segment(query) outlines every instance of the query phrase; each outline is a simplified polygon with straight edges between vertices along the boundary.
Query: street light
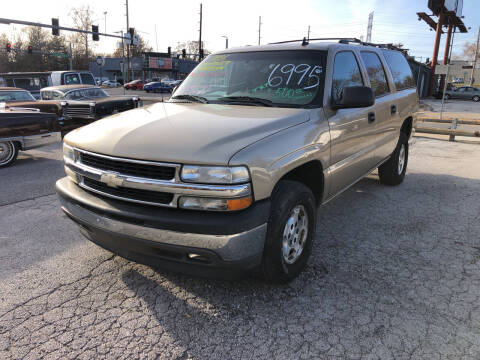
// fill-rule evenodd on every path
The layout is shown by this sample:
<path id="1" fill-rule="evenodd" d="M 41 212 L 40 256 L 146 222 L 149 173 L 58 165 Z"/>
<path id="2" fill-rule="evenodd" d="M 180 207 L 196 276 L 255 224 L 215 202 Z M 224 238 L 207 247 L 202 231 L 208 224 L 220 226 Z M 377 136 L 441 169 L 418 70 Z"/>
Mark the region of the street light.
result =
<path id="1" fill-rule="evenodd" d="M 228 37 L 226 36 L 221 36 L 226 39 L 225 44 L 225 49 L 228 49 Z"/>
<path id="2" fill-rule="evenodd" d="M 105 12 L 103 13 L 105 18 L 105 28 L 104 32 L 107 33 L 107 29 L 106 20 L 107 11 L 103 11 Z"/>

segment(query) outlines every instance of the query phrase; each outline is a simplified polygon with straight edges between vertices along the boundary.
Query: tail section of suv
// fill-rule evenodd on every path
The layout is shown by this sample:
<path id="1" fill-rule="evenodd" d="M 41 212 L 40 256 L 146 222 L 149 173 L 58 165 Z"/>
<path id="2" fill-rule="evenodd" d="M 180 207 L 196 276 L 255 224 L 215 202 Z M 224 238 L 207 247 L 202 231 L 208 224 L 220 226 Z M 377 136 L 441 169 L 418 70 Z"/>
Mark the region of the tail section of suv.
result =
<path id="1" fill-rule="evenodd" d="M 299 41 L 225 50 L 207 57 L 178 87 L 169 101 L 115 115 L 74 131 L 65 137 L 64 154 L 66 177 L 56 183 L 64 212 L 79 225 L 81 232 L 92 241 L 128 259 L 188 273 L 222 277 L 257 269 L 269 282 L 284 283 L 294 279 L 305 267 L 312 249 L 316 225 L 316 214 L 324 204 L 378 167 L 381 182 L 398 186 L 404 179 L 408 161 L 409 140 L 414 128 L 418 99 L 411 71 L 404 56 L 399 52 L 356 41 Z"/>

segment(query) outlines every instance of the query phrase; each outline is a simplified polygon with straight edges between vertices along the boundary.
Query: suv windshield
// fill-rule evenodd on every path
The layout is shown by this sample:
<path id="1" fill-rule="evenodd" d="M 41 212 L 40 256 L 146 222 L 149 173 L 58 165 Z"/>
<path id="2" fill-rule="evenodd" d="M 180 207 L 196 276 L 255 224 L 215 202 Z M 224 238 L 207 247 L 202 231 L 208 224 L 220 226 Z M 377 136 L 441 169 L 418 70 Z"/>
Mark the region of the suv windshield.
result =
<path id="1" fill-rule="evenodd" d="M 251 52 L 211 55 L 195 68 L 174 93 L 173 98 L 192 100 L 195 96 L 211 103 L 251 103 L 256 105 L 275 106 L 286 106 L 303 107 L 309 105 L 320 107 L 322 103 L 326 60 L 327 51 L 294 50 L 296 51 L 273 51 Z"/>
<path id="2" fill-rule="evenodd" d="M 73 90 L 67 93 L 65 97 L 66 99 L 71 100 L 80 100 L 97 98 L 101 98 L 108 97 L 108 93 L 107 95 L 102 89 L 98 88 L 91 88 L 89 89 L 81 89 Z"/>

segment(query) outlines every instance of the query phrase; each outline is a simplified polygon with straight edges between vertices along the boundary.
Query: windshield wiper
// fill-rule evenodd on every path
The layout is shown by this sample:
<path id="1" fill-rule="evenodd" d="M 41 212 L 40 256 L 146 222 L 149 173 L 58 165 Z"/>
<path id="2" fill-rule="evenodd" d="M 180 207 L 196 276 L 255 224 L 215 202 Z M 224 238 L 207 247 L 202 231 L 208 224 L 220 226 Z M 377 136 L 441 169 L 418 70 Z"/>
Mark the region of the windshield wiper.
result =
<path id="1" fill-rule="evenodd" d="M 244 102 L 247 103 L 260 104 L 266 106 L 273 106 L 273 102 L 270 100 L 262 98 L 246 96 L 224 96 L 226 97 L 221 97 L 217 100 L 222 101 Z"/>
<path id="2" fill-rule="evenodd" d="M 185 94 L 180 94 L 182 95 L 177 95 L 172 97 L 171 99 L 173 100 L 178 99 L 182 99 L 199 102 L 202 103 L 209 103 L 209 101 L 204 97 L 199 96 L 195 95 Z"/>

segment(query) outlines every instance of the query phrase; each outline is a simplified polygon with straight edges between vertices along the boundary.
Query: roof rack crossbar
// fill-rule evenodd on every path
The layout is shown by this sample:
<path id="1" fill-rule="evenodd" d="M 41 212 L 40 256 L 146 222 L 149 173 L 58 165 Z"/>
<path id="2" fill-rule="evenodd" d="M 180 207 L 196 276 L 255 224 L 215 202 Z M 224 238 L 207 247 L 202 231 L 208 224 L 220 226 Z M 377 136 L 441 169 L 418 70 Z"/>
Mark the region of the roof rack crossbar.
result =
<path id="1" fill-rule="evenodd" d="M 391 43 L 380 44 L 365 42 L 357 38 L 349 38 L 333 37 L 331 38 L 311 38 L 307 40 L 307 43 L 305 43 L 305 39 L 291 40 L 278 42 L 268 43 L 271 44 L 282 44 L 287 43 L 300 42 L 304 45 L 307 45 L 311 41 L 338 41 L 339 43 L 346 44 L 353 43 L 365 46 L 370 46 L 380 48 L 384 48 L 404 52 L 409 49 L 403 49 L 395 46 Z"/>

